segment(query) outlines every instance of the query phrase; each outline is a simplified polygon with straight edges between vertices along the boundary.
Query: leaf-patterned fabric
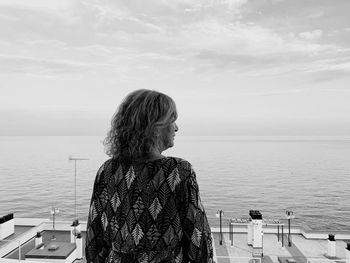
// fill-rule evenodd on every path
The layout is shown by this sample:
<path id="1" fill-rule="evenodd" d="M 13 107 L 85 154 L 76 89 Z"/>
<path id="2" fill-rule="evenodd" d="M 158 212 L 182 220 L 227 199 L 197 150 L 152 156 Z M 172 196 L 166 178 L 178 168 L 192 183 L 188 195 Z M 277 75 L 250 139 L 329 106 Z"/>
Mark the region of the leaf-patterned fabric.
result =
<path id="1" fill-rule="evenodd" d="M 86 240 L 86 258 L 88 263 L 114 262 L 123 263 L 150 263 L 212 262 L 213 253 L 211 235 L 206 215 L 200 199 L 199 191 L 195 173 L 190 163 L 180 158 L 166 157 L 161 159 L 140 163 L 121 162 L 115 159 L 110 159 L 103 164 L 97 173 L 96 177 L 89 211 Z"/>

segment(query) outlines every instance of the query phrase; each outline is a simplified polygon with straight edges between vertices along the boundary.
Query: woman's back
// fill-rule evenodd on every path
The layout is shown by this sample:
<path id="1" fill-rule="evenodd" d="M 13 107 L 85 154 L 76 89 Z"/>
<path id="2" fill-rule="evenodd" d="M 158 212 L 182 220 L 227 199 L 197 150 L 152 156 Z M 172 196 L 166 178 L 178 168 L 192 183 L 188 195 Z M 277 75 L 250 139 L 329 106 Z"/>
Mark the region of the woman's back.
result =
<path id="1" fill-rule="evenodd" d="M 89 214 L 87 231 L 86 250 L 87 262 L 206 262 L 212 262 L 212 246 L 209 227 L 203 207 L 201 203 L 195 174 L 189 162 L 178 158 L 170 157 L 165 157 L 160 159 L 138 162 L 129 162 L 112 159 L 106 161 L 97 173 Z"/>

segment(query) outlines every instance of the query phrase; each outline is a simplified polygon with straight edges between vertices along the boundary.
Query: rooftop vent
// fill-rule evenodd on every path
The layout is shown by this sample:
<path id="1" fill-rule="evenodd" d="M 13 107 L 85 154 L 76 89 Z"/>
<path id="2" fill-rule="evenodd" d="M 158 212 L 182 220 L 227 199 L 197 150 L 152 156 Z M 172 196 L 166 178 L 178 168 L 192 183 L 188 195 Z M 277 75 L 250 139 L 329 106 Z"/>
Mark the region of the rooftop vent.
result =
<path id="1" fill-rule="evenodd" d="M 59 246 L 57 245 L 50 245 L 48 249 L 48 251 L 55 251 L 59 249 Z"/>
<path id="2" fill-rule="evenodd" d="M 251 210 L 250 209 L 249 214 L 252 219 L 262 219 L 262 215 L 259 210 Z"/>

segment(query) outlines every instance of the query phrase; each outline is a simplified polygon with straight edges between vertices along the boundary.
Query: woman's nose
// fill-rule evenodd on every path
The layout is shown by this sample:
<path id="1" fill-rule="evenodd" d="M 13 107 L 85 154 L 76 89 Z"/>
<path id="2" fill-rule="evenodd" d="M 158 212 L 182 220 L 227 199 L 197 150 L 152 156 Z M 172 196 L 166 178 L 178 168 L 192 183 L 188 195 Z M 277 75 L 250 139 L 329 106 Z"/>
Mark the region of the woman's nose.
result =
<path id="1" fill-rule="evenodd" d="M 175 131 L 176 133 L 179 129 L 176 123 L 175 124 Z"/>

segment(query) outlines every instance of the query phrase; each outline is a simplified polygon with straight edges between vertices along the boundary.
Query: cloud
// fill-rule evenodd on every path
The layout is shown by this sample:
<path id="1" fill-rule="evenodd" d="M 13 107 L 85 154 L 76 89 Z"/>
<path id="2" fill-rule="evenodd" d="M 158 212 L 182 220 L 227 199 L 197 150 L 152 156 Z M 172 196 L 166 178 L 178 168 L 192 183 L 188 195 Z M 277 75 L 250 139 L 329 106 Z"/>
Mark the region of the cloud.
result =
<path id="1" fill-rule="evenodd" d="M 214 9 L 218 7 L 229 9 L 238 8 L 248 2 L 248 0 L 193 0 L 189 1 L 185 0 L 175 0 L 171 1 L 159 0 L 150 0 L 146 2 L 142 1 L 142 2 L 135 0 L 126 0 L 116 1 L 108 0 L 103 3 L 92 0 L 86 0 L 85 3 L 98 5 L 102 5 L 116 8 L 121 9 L 133 14 L 151 15 L 159 17 L 165 18 L 170 15 L 177 16 L 186 11 L 200 10 L 203 11 L 208 8 Z"/>
<path id="2" fill-rule="evenodd" d="M 191 50 L 192 53 L 188 52 L 187 56 L 192 56 L 199 61 L 198 64 L 200 70 L 211 68 L 216 69 L 232 70 L 241 74 L 247 73 L 255 75 L 276 75 L 286 73 L 291 71 L 300 72 L 316 62 L 316 60 L 328 56 L 333 56 L 343 49 L 336 45 L 314 43 L 304 39 L 300 39 L 293 34 L 284 37 L 276 32 L 272 29 L 262 27 L 253 23 L 243 23 L 239 22 L 227 24 L 221 22 L 213 19 L 190 24 L 184 28 L 182 33 L 179 38 L 184 44 L 183 49 Z"/>
<path id="3" fill-rule="evenodd" d="M 82 42 L 87 39 L 86 32 L 79 21 L 78 17 L 66 10 L 59 10 L 41 9 L 11 6 L 0 6 L 0 13 L 5 14 L 5 16 L 0 16 L 0 32 L 1 30 L 0 40 L 8 42 L 12 44 L 14 43 L 29 40 L 57 40 L 66 43 Z"/>
<path id="4" fill-rule="evenodd" d="M 350 57 L 342 57 L 344 58 L 330 59 L 326 59 L 318 61 L 316 61 L 318 62 L 307 70 L 310 72 L 316 72 L 335 71 L 342 71 L 348 74 L 350 71 Z"/>
<path id="5" fill-rule="evenodd" d="M 314 30 L 310 32 L 303 32 L 299 33 L 299 36 L 304 39 L 309 40 L 315 40 L 321 38 L 323 35 L 323 31 L 319 29 L 315 30 Z"/>
<path id="6" fill-rule="evenodd" d="M 49 2 L 46 0 L 33 0 L 29 1 L 23 0 L 3 0 L 0 2 L 0 6 L 8 6 L 24 8 L 33 9 L 53 10 L 57 11 L 58 10 L 65 10 L 71 7 L 71 5 L 76 1 L 74 0 L 50 0 Z"/>
<path id="7" fill-rule="evenodd" d="M 93 71 L 100 67 L 112 67 L 114 66 L 109 64 L 87 63 L 82 63 L 74 61 L 64 60 L 42 59 L 34 57 L 27 57 L 11 55 L 0 55 L 0 69 L 1 74 L 14 73 L 47 75 L 54 74 L 73 74 L 78 72 L 82 72 Z"/>
<path id="8" fill-rule="evenodd" d="M 271 28 L 267 28 L 251 23 L 245 23 L 237 22 L 228 24 L 217 20 L 212 19 L 193 23 L 183 28 L 181 35 L 181 39 L 187 43 L 189 47 L 201 49 L 208 49 L 216 52 L 236 54 L 250 54 L 253 56 L 272 54 L 280 54 L 284 55 L 292 53 L 301 54 L 313 54 L 318 52 L 331 51 L 336 51 L 337 45 L 320 44 L 314 43 L 297 38 L 292 34 L 287 37 L 277 33 Z M 315 36 L 320 33 L 315 32 Z"/>
<path id="9" fill-rule="evenodd" d="M 308 17 L 314 19 L 322 18 L 325 14 L 324 10 L 313 10 L 309 15 Z"/>
<path id="10" fill-rule="evenodd" d="M 134 70 L 142 69 L 151 71 L 151 68 L 174 74 L 181 72 L 192 72 L 199 73 L 203 70 L 217 72 L 222 69 L 257 75 L 284 73 L 290 71 L 298 71 L 308 68 L 317 68 L 315 61 L 333 56 L 342 47 L 335 44 L 317 43 L 323 36 L 323 29 L 303 31 L 300 34 L 281 32 L 279 26 L 265 25 L 254 19 L 244 21 L 245 10 L 251 3 L 246 0 L 176 0 L 172 1 L 158 0 L 143 1 L 77 0 L 66 6 L 64 13 L 59 7 L 57 12 L 44 8 L 45 4 L 39 9 L 28 4 L 18 7 L 0 5 L 4 17 L 0 17 L 1 41 L 9 43 L 3 55 L 17 54 L 11 58 L 0 60 L 0 66 L 7 72 L 38 72 L 42 74 L 72 74 L 80 72 L 115 71 L 132 76 Z M 284 1 L 275 1 L 273 5 L 280 5 Z M 293 30 L 289 32 L 300 32 L 300 30 Z"/>

